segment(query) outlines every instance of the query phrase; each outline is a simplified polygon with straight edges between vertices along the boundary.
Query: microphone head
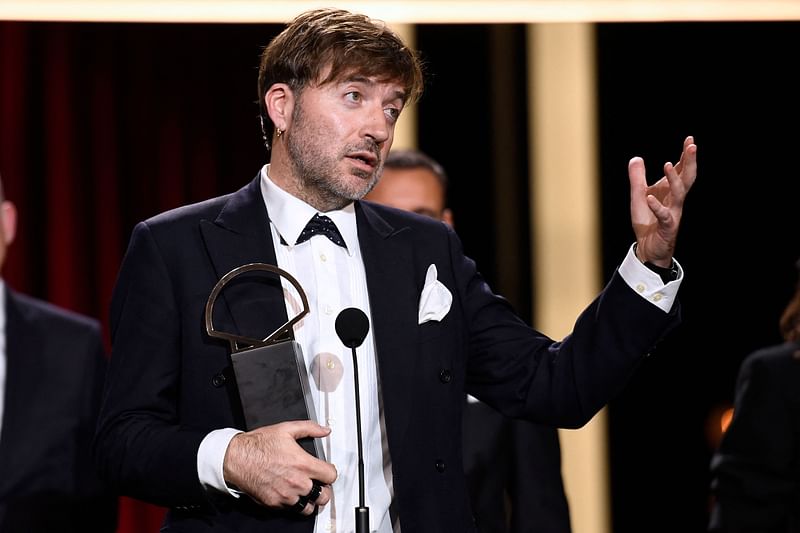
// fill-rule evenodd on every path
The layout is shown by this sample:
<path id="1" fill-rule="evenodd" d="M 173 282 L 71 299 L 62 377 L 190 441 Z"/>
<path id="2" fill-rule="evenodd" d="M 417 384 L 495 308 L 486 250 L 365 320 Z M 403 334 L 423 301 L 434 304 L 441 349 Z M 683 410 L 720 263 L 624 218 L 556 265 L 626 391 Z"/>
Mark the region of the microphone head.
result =
<path id="1" fill-rule="evenodd" d="M 335 321 L 335 327 L 337 334 L 344 345 L 350 348 L 354 348 L 360 346 L 363 342 L 369 330 L 369 322 L 365 313 L 357 308 L 346 308 L 340 312 Z"/>

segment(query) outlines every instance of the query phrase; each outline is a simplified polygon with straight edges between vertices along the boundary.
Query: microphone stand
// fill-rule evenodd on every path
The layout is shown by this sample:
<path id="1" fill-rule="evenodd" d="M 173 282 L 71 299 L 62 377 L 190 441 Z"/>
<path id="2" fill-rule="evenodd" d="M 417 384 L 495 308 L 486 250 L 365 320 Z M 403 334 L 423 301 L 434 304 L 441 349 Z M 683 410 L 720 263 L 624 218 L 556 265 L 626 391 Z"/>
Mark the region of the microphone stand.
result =
<path id="1" fill-rule="evenodd" d="M 356 421 L 357 429 L 358 459 L 359 493 L 359 504 L 355 509 L 355 529 L 356 533 L 369 533 L 369 508 L 365 506 L 365 490 L 364 469 L 362 439 L 360 403 L 360 393 L 356 352 L 356 346 L 351 346 L 352 354 L 354 375 L 355 393 Z"/>
<path id="2" fill-rule="evenodd" d="M 356 349 L 365 339 L 369 330 L 369 322 L 365 313 L 358 308 L 348 308 L 341 311 L 336 319 L 335 326 L 337 334 L 344 345 L 351 348 L 352 352 L 354 379 L 358 453 L 359 499 L 359 504 L 355 509 L 355 533 L 369 533 L 369 509 L 365 505 L 365 487 L 361 421 L 360 394 Z"/>

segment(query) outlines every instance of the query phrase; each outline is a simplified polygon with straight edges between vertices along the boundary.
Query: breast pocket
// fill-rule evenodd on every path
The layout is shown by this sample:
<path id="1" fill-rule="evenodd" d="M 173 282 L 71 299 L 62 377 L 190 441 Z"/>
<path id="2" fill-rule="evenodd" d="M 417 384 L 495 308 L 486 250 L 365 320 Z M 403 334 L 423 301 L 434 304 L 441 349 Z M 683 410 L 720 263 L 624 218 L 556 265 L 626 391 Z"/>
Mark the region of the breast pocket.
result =
<path id="1" fill-rule="evenodd" d="M 418 326 L 418 340 L 420 344 L 432 342 L 442 337 L 447 333 L 447 329 L 446 325 L 438 321 L 428 321 Z"/>

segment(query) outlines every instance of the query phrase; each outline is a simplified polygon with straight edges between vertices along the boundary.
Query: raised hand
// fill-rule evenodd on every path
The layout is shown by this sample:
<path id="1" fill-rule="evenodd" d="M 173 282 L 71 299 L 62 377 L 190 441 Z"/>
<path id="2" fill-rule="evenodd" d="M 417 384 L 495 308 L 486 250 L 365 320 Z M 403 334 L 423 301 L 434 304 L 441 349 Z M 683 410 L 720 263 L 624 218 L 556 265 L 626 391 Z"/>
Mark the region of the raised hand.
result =
<path id="1" fill-rule="evenodd" d="M 637 244 L 636 254 L 641 261 L 648 261 L 663 268 L 671 265 L 685 198 L 697 177 L 697 148 L 691 135 L 684 140 L 682 153 L 678 163 L 674 165 L 669 162 L 664 164 L 664 176 L 653 185 L 647 186 L 644 161 L 641 157 L 635 157 L 630 160 L 628 168 L 631 192 L 631 218 Z"/>

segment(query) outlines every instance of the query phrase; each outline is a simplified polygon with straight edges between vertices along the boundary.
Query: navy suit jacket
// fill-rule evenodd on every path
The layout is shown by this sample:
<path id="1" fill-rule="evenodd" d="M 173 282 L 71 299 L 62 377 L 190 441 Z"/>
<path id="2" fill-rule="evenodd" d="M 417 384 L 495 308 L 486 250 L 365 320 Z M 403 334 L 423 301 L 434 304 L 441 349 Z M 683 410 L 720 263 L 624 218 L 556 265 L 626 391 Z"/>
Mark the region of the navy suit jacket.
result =
<path id="1" fill-rule="evenodd" d="M 96 475 L 91 455 L 91 441 L 94 434 L 107 360 L 105 356 L 98 322 L 15 292 L 6 287 L 6 347 L 7 367 L 3 421 L 0 431 L 0 532 L 48 533 L 53 531 L 66 532 L 113 532 L 116 527 L 116 497 L 104 489 Z"/>
<path id="2" fill-rule="evenodd" d="M 465 390 L 508 415 L 568 427 L 581 427 L 621 389 L 636 366 L 660 338 L 678 320 L 677 307 L 669 315 L 642 299 L 617 275 L 577 321 L 573 335 L 558 344 L 523 324 L 504 299 L 494 295 L 462 250 L 457 235 L 442 222 L 362 201 L 356 203 L 358 236 L 364 262 L 378 362 L 398 512 L 404 533 L 474 531 L 462 464 L 461 420 Z M 136 226 L 115 287 L 111 310 L 113 349 L 96 444 L 96 457 L 103 476 L 129 495 L 169 507 L 165 531 L 312 532 L 314 519 L 254 506 L 247 498 L 211 497 L 198 483 L 196 459 L 199 443 L 211 429 L 243 426 L 226 344 L 205 335 L 203 316 L 206 299 L 218 279 L 236 266 L 252 262 L 277 263 L 266 210 L 257 177 L 236 193 L 163 213 Z M 215 327 L 250 337 L 261 338 L 287 321 L 279 283 L 231 283 L 215 307 Z M 451 310 L 441 321 L 418 324 L 418 306 L 427 268 L 436 263 L 439 280 L 454 294 Z"/>

